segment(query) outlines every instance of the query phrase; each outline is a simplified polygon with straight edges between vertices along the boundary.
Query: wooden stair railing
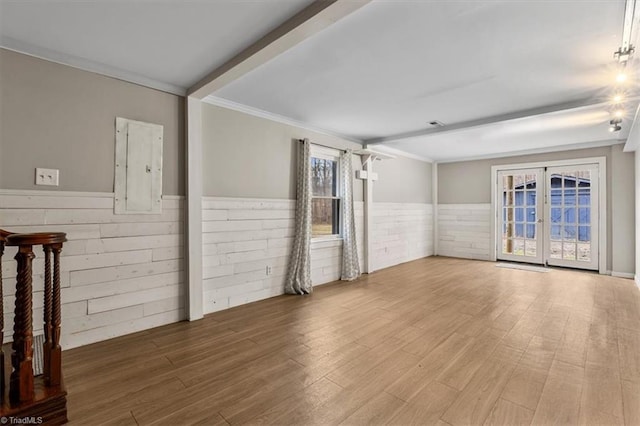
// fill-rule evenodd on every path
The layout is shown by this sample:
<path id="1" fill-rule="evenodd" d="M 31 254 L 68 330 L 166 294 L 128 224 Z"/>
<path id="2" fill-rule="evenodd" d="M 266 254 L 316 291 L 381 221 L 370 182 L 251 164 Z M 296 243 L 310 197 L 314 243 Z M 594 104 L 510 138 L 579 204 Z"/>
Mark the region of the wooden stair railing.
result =
<path id="1" fill-rule="evenodd" d="M 0 351 L 0 384 L 2 399 L 0 416 L 18 418 L 31 417 L 40 418 L 47 424 L 66 424 L 66 393 L 62 380 L 60 334 L 61 324 L 60 271 L 60 254 L 66 238 L 66 233 L 33 233 L 29 234 L 11 233 L 0 229 L 0 261 L 6 246 L 17 246 L 18 250 L 15 257 L 17 268 L 13 338 L 11 360 L 11 373 L 8 378 L 5 374 L 4 352 Z M 32 262 L 35 257 L 33 246 L 43 245 L 44 257 L 44 333 L 43 356 L 43 376 L 34 377 L 33 364 L 33 310 L 32 306 L 33 288 Z M 0 349 L 3 343 L 4 325 L 2 295 L 0 285 Z"/>

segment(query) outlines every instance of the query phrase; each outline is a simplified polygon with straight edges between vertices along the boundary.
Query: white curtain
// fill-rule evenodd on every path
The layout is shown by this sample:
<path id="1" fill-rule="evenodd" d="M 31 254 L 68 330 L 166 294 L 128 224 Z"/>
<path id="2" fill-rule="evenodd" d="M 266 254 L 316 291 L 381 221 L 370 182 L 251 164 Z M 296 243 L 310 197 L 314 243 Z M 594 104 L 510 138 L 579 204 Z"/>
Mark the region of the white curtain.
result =
<path id="1" fill-rule="evenodd" d="M 311 209 L 312 192 L 311 181 L 310 148 L 310 142 L 306 139 L 299 145 L 298 155 L 297 174 L 296 178 L 297 184 L 297 193 L 295 223 L 295 235 L 285 283 L 285 293 L 290 294 L 310 294 L 312 290 L 310 267 L 311 222 L 312 218 Z"/>
<path id="2" fill-rule="evenodd" d="M 355 225 L 354 205 L 353 196 L 353 179 L 352 156 L 351 150 L 341 153 L 340 160 L 341 179 L 343 188 L 342 216 L 343 234 L 343 254 L 342 263 L 341 280 L 351 281 L 357 278 L 361 275 L 358 258 Z"/>

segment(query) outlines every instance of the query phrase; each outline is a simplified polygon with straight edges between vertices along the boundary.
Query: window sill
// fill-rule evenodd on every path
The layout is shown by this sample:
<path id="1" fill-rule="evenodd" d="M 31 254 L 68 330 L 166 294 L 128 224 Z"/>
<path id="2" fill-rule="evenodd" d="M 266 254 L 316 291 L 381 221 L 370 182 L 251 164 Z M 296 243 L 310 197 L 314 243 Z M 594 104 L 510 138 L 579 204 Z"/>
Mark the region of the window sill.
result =
<path id="1" fill-rule="evenodd" d="M 343 237 L 331 236 L 333 237 L 319 237 L 311 239 L 311 245 L 319 248 L 318 246 L 327 247 L 335 247 L 343 245 Z"/>

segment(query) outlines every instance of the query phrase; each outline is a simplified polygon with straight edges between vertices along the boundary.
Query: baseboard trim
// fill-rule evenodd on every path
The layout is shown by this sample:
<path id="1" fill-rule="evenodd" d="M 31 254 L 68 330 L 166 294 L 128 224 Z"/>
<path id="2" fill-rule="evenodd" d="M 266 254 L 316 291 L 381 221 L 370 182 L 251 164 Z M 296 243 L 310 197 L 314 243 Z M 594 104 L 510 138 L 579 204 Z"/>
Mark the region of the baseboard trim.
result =
<path id="1" fill-rule="evenodd" d="M 612 271 L 611 274 L 612 277 L 616 277 L 623 278 L 632 279 L 636 280 L 636 284 L 637 282 L 637 278 L 635 274 L 633 273 L 620 272 Z"/>

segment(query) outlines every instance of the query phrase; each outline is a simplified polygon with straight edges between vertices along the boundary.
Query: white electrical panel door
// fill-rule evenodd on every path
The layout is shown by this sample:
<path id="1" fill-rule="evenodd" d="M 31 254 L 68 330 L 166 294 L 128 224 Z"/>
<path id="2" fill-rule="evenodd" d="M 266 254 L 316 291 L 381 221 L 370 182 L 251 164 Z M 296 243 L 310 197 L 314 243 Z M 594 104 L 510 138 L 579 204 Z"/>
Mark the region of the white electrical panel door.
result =
<path id="1" fill-rule="evenodd" d="M 115 214 L 161 214 L 162 174 L 162 156 L 163 126 L 130 120 L 118 117 L 116 121 L 116 161 L 115 184 Z"/>

